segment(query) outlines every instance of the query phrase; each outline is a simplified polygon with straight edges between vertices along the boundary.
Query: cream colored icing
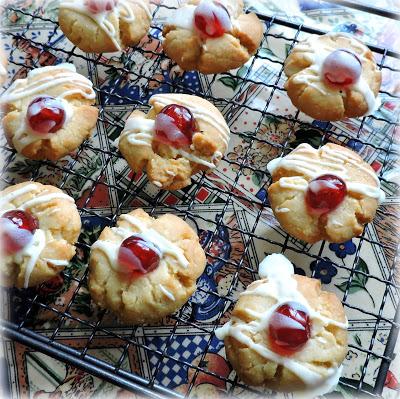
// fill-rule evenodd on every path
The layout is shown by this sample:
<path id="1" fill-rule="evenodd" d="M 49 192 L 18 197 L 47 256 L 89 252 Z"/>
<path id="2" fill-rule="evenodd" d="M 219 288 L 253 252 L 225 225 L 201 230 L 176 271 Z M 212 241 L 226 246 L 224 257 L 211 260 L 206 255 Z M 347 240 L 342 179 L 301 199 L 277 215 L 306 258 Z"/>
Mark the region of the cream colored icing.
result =
<path id="1" fill-rule="evenodd" d="M 159 285 L 159 286 L 161 290 L 170 300 L 175 301 L 175 298 L 173 294 L 167 289 L 166 289 L 164 285 L 160 284 Z"/>
<path id="2" fill-rule="evenodd" d="M 133 145 L 152 147 L 152 143 L 155 133 L 155 120 L 150 119 L 134 117 L 127 120 L 125 127 L 119 139 L 119 143 L 123 137 L 126 137 L 128 142 Z M 216 167 L 215 163 L 219 161 L 222 157 L 222 153 L 220 151 L 216 151 L 213 155 L 210 160 L 206 160 L 181 149 L 177 149 L 173 149 L 174 156 L 179 155 L 191 161 L 205 166 L 211 169 Z M 169 101 L 166 105 L 171 104 Z M 192 113 L 196 113 L 191 109 Z M 191 149 L 194 149 L 192 144 Z M 160 188 L 162 185 L 160 182 Z M 157 185 L 154 181 L 153 183 Z"/>
<path id="3" fill-rule="evenodd" d="M 93 244 L 92 249 L 98 248 L 105 253 L 111 265 L 115 270 L 119 271 L 118 258 L 118 253 L 121 243 L 127 238 L 133 235 L 137 235 L 153 245 L 160 253 L 160 258 L 164 261 L 168 255 L 169 261 L 173 260 L 178 263 L 181 267 L 186 268 L 190 265 L 184 254 L 183 250 L 178 246 L 153 229 L 149 228 L 139 219 L 131 215 L 125 214 L 126 215 L 121 215 L 120 220 L 124 220 L 134 227 L 135 231 L 130 230 L 120 227 L 114 227 L 110 229 L 119 237 L 118 242 L 114 242 L 99 240 Z"/>
<path id="4" fill-rule="evenodd" d="M 272 176 L 278 168 L 283 168 L 303 174 L 313 179 L 324 174 L 332 174 L 336 175 L 344 180 L 348 191 L 360 194 L 364 196 L 375 198 L 380 202 L 384 201 L 385 196 L 384 192 L 380 189 L 380 182 L 374 171 L 370 168 L 362 164 L 356 156 L 327 146 L 322 146 L 319 150 L 315 149 L 308 144 L 303 143 L 298 146 L 296 150 L 284 157 L 274 159 L 268 163 L 267 168 Z M 376 187 L 366 184 L 353 182 L 349 180 L 346 164 L 350 164 L 372 177 L 376 183 Z M 308 186 L 308 181 L 301 176 L 294 176 L 292 177 L 284 177 L 279 180 L 280 187 L 292 188 L 305 191 Z M 312 157 L 320 152 L 321 157 L 316 159 Z"/>
<path id="5" fill-rule="evenodd" d="M 150 20 L 152 16 L 149 8 L 145 1 L 141 0 L 119 0 L 113 10 L 109 11 L 106 11 L 94 14 L 88 9 L 82 0 L 65 0 L 60 3 L 60 9 L 65 9 L 74 11 L 84 15 L 90 18 L 97 23 L 101 30 L 105 32 L 119 52 L 121 50 L 121 46 L 119 37 L 119 33 L 109 19 L 109 15 L 113 14 L 118 18 L 127 23 L 133 23 L 135 20 L 135 16 L 133 12 L 132 5 L 135 4 L 139 5 L 146 13 Z"/>
<path id="6" fill-rule="evenodd" d="M 307 40 L 298 44 L 295 48 L 296 51 L 305 53 L 306 56 L 313 64 L 293 77 L 293 82 L 305 83 L 315 88 L 323 94 L 338 93 L 343 97 L 347 94 L 345 90 L 341 91 L 340 88 L 336 89 L 325 84 L 321 72 L 322 65 L 326 57 L 338 48 L 325 43 L 321 40 L 323 36 L 316 35 L 311 37 Z M 359 79 L 351 88 L 363 95 L 368 107 L 366 115 L 373 113 L 380 105 L 380 100 L 375 96 L 362 74 Z M 357 54 L 363 62 L 366 62 L 365 54 L 366 50 L 362 44 L 349 35 L 344 33 L 330 33 L 329 36 L 345 37 L 349 40 L 352 46 L 358 50 Z"/>
<path id="7" fill-rule="evenodd" d="M 272 314 L 281 304 L 292 301 L 302 304 L 307 310 L 312 321 L 311 338 L 317 337 L 326 326 L 333 325 L 346 330 L 349 325 L 328 318 L 311 308 L 308 302 L 297 288 L 297 281 L 293 278 L 294 268 L 290 261 L 281 254 L 275 254 L 265 257 L 259 267 L 259 276 L 266 280 L 256 287 L 245 290 L 241 295 L 260 295 L 276 299 L 276 304 L 262 313 L 255 312 L 249 309 L 246 311 L 256 320 L 246 323 L 239 319 L 234 318 L 215 332 L 217 337 L 222 340 L 227 336 L 231 336 L 263 357 L 285 367 L 298 376 L 306 385 L 309 391 L 321 394 L 329 392 L 336 384 L 340 375 L 340 365 L 336 365 L 327 370 L 322 376 L 312 364 L 303 363 L 297 360 L 295 355 L 290 357 L 283 357 L 272 351 L 264 344 L 254 342 L 251 336 L 261 332 L 264 333 L 268 327 L 269 319 Z M 306 346 L 303 350 L 307 350 Z"/>
<path id="8" fill-rule="evenodd" d="M 0 198 L 0 213 L 2 214 L 8 210 L 15 209 L 25 210 L 41 204 L 46 203 L 56 198 L 59 198 L 74 202 L 72 198 L 66 194 L 62 193 L 52 193 L 46 194 L 46 191 L 39 194 L 43 194 L 27 200 L 16 207 L 12 202 L 16 199 L 28 193 L 37 189 L 37 185 L 34 183 L 30 183 L 8 193 Z M 14 255 L 5 257 L 6 263 L 15 263 L 22 264 L 25 258 L 28 258 L 25 268 L 24 283 L 24 288 L 28 287 L 31 274 L 39 258 L 42 251 L 46 245 L 46 233 L 41 229 L 37 229 L 34 234 L 31 242 Z M 44 259 L 56 266 L 67 266 L 69 262 L 64 260 Z"/>

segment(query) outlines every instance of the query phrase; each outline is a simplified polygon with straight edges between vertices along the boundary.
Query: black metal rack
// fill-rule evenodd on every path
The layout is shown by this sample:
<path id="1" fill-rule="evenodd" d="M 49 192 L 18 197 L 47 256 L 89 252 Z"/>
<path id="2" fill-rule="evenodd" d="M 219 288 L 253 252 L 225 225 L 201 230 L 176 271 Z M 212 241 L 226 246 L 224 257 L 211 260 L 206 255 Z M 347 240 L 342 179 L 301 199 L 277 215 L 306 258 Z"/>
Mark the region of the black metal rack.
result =
<path id="1" fill-rule="evenodd" d="M 104 136 L 106 146 L 97 146 L 90 140 L 83 143 L 73 159 L 65 163 L 45 161 L 33 163 L 30 178 L 35 181 L 42 166 L 48 166 L 61 173 L 62 177 L 57 186 L 64 189 L 69 177 L 74 176 L 91 184 L 89 195 L 79 209 L 82 216 L 96 216 L 106 225 L 112 225 L 122 210 L 128 208 L 131 199 L 145 197 L 151 215 L 161 207 L 175 213 L 195 223 L 198 218 L 214 226 L 213 234 L 205 249 L 208 259 L 218 259 L 236 270 L 226 296 L 198 287 L 207 294 L 219 297 L 226 305 L 219 313 L 213 325 L 204 325 L 188 318 L 184 308 L 169 318 L 170 336 L 162 349 L 153 349 L 136 338 L 137 326 L 128 333 L 120 333 L 102 324 L 106 311 L 101 311 L 95 321 L 84 320 L 69 311 L 79 291 L 87 282 L 87 269 L 78 275 L 65 270 L 65 278 L 76 283 L 76 287 L 68 304 L 61 310 L 47 304 L 36 291 L 27 291 L 25 313 L 17 319 L 9 317 L 2 321 L 1 329 L 5 336 L 73 365 L 130 390 L 152 397 L 181 397 L 190 395 L 199 374 L 208 375 L 225 382 L 231 395 L 237 386 L 254 394 L 263 393 L 257 389 L 244 386 L 236 377 L 226 378 L 208 370 L 203 363 L 219 320 L 235 301 L 232 295 L 240 273 L 244 271 L 255 276 L 258 267 L 247 260 L 252 240 L 264 241 L 279 247 L 281 252 L 290 251 L 302 253 L 315 260 L 323 260 L 322 253 L 325 243 L 321 243 L 317 255 L 306 253 L 307 249 L 294 244 L 288 235 L 282 243 L 257 235 L 257 227 L 264 213 L 269 208 L 268 199 L 250 200 L 235 190 L 245 169 L 249 169 L 258 173 L 266 188 L 270 182 L 268 171 L 256 169 L 247 162 L 247 157 L 256 143 L 266 144 L 276 149 L 279 155 L 290 152 L 290 138 L 294 133 L 293 125 L 300 125 L 320 131 L 320 146 L 330 139 L 342 142 L 351 139 L 375 151 L 385 154 L 382 171 L 389 160 L 395 138 L 395 128 L 399 123 L 380 116 L 369 117 L 388 125 L 389 136 L 384 145 L 377 146 L 362 139 L 366 118 L 361 121 L 355 138 L 334 130 L 330 124 L 319 126 L 302 121 L 299 111 L 293 117 L 275 116 L 293 126 L 284 142 L 278 144 L 265 137 L 232 132 L 246 138 L 248 145 L 243 156 L 237 160 L 223 159 L 229 166 L 237 169 L 236 176 L 229 192 L 224 191 L 212 182 L 206 172 L 194 177 L 192 186 L 182 191 L 180 201 L 173 205 L 165 203 L 161 190 L 153 196 L 143 193 L 133 178 L 126 187 L 107 181 L 106 168 L 120 157 L 108 136 L 106 127 L 112 126 L 120 133 L 125 122 L 116 116 L 111 118 L 106 109 L 111 98 L 122 98 L 131 102 L 133 107 L 147 107 L 146 101 L 141 101 L 115 93 L 113 89 L 106 90 L 95 86 L 100 112 L 97 134 Z M 131 81 L 144 81 L 143 94 L 151 90 L 149 84 L 153 82 L 167 85 L 170 90 L 200 95 L 219 106 L 228 120 L 238 108 L 259 114 L 259 121 L 253 130 L 258 131 L 265 117 L 274 113 L 269 110 L 275 93 L 282 90 L 283 62 L 258 52 L 250 62 L 249 67 L 243 76 L 227 73 L 239 83 L 232 98 L 213 98 L 211 87 L 218 76 L 210 76 L 207 84 L 199 92 L 182 84 L 185 74 L 167 82 L 152 76 L 166 57 L 158 48 L 144 51 L 141 47 L 130 49 L 121 67 L 105 62 L 102 56 L 87 56 L 74 47 L 69 51 L 53 44 L 52 40 L 59 32 L 58 24 L 35 13 L 30 13 L 14 7 L 9 7 L 4 11 L 26 16 L 30 20 L 22 32 L 4 31 L 16 44 L 25 40 L 40 51 L 29 67 L 13 56 L 17 46 L 12 49 L 9 60 L 12 65 L 29 68 L 40 67 L 40 54 L 51 54 L 70 62 L 79 59 L 86 62 L 90 74 L 100 67 L 111 68 L 118 76 L 114 83 L 115 88 L 128 74 Z M 357 381 L 341 381 L 342 385 L 370 396 L 379 396 L 382 391 L 386 374 L 393 357 L 393 352 L 399 329 L 399 310 L 390 318 L 382 315 L 389 293 L 395 291 L 399 294 L 399 287 L 394 278 L 397 255 L 388 277 L 384 279 L 357 269 L 361 248 L 364 242 L 368 242 L 380 249 L 386 245 L 372 241 L 362 233 L 351 265 L 334 264 L 339 269 L 344 269 L 350 274 L 343 298 L 344 306 L 368 315 L 375 320 L 369 346 L 350 343 L 349 347 L 365 355 L 365 361 Z M 208 339 L 199 364 L 195 365 L 169 354 L 167 349 L 180 327 L 194 327 L 208 335 Z M 360 275 L 377 280 L 386 286 L 377 315 L 347 301 L 353 279 Z M 286 40 L 291 49 L 302 33 L 323 34 L 320 30 L 264 15 L 258 15 L 266 24 L 263 47 L 270 37 Z M 179 367 L 191 368 L 193 375 L 185 396 L 155 382 L 157 374 L 165 359 L 173 361 Z M 235 261 L 220 258 L 211 252 L 210 248 L 221 227 L 240 236 L 243 244 L 243 251 Z M 151 377 L 145 377 L 125 370 L 121 367 L 131 345 L 158 356 L 158 362 L 154 366 Z M 120 342 L 123 349 L 120 358 L 115 362 L 107 362 L 87 353 L 99 333 L 114 338 Z M 245 229 L 232 227 L 224 223 L 224 216 L 233 200 L 241 201 L 254 209 L 254 224 Z M 199 216 L 193 210 L 196 203 L 196 195 L 203 186 L 221 199 L 221 208 L 215 219 Z M 57 335 L 64 327 L 67 320 L 88 331 L 88 339 L 83 349 L 79 350 L 57 341 Z M 96 190 L 100 185 L 119 196 L 118 206 L 107 215 L 99 214 L 88 206 Z M 89 150 L 102 158 L 101 170 L 96 177 L 87 176 L 74 169 L 81 154 Z M 50 334 L 33 329 L 30 324 L 30 313 L 39 308 L 44 309 L 54 315 L 56 325 Z M 257 109 L 240 101 L 240 96 L 250 83 L 258 89 L 270 91 L 263 110 Z M 272 85 L 255 79 L 251 70 L 259 60 L 281 66 L 275 81 Z M 374 344 L 381 321 L 389 324 L 390 332 L 385 351 L 381 354 L 374 352 Z M 15 151 L 6 145 L 1 148 L 6 160 L 1 175 L 3 185 L 14 184 L 7 174 L 15 161 Z M 42 22 L 55 25 L 46 42 L 38 41 L 28 34 L 33 25 Z M 381 363 L 374 387 L 366 386 L 364 379 L 371 358 L 379 358 Z M 400 72 L 385 63 L 389 57 L 400 57 L 396 52 L 370 45 L 374 52 L 381 55 L 379 68 Z M 152 54 L 152 59 L 145 62 L 153 64 L 145 72 L 130 65 L 137 55 Z M 293 37 L 271 33 L 271 28 L 275 25 L 293 29 Z M 77 245 L 87 259 L 90 247 L 86 241 L 81 239 Z M 168 8 L 164 5 L 156 5 L 153 16 Z M 161 30 L 160 26 L 153 26 L 151 35 L 156 37 Z M 380 179 L 395 192 L 395 186 L 385 180 L 381 173 Z M 11 302 L 16 291 L 8 290 L 6 296 Z M 382 91 L 383 95 L 398 99 L 395 95 Z"/>

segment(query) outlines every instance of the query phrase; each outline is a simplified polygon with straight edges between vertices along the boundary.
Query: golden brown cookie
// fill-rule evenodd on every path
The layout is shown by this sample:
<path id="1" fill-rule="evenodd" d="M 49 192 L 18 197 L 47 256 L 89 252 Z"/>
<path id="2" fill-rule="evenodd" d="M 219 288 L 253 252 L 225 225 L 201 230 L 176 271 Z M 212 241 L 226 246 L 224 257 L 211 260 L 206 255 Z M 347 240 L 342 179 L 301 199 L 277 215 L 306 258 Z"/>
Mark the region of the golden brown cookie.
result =
<path id="1" fill-rule="evenodd" d="M 205 254 L 199 243 L 198 236 L 186 222 L 172 214 L 165 214 L 155 220 L 142 209 L 137 209 L 120 217 L 115 228 L 106 227 L 91 248 L 89 287 L 93 300 L 101 307 L 112 310 L 126 323 L 140 324 L 158 321 L 182 307 L 196 289 L 196 280 L 203 273 L 206 263 Z"/>
<path id="2" fill-rule="evenodd" d="M 68 265 L 70 260 L 76 254 L 74 245 L 80 235 L 81 221 L 74 200 L 59 189 L 55 187 L 34 182 L 24 182 L 7 188 L 0 192 L 0 209 L 1 215 L 0 222 L 2 249 L 3 255 L 0 270 L 2 284 L 6 286 L 25 287 L 35 286 L 50 279 L 58 274 Z"/>
<path id="3" fill-rule="evenodd" d="M 68 39 L 75 45 L 83 51 L 96 53 L 120 51 L 129 46 L 133 46 L 139 43 L 149 30 L 152 17 L 150 10 L 149 0 L 64 0 L 60 3 L 59 14 L 59 21 L 60 27 Z"/>
<path id="4" fill-rule="evenodd" d="M 338 382 L 341 372 L 341 365 L 347 352 L 347 321 L 343 307 L 335 294 L 323 291 L 319 280 L 293 274 L 293 264 L 281 254 L 274 254 L 266 257 L 260 265 L 259 274 L 262 279 L 254 282 L 240 295 L 232 313 L 231 320 L 216 332 L 217 337 L 224 340 L 226 355 L 241 380 L 250 385 L 261 386 L 280 391 L 307 391 L 311 398 L 332 391 Z"/>
<path id="5" fill-rule="evenodd" d="M 128 119 L 125 128 L 119 139 L 119 149 L 133 171 L 137 172 L 146 169 L 149 180 L 158 187 L 169 190 L 175 190 L 180 189 L 190 184 L 191 176 L 202 170 L 212 169 L 217 166 L 227 148 L 230 132 L 223 116 L 215 106 L 200 97 L 182 94 L 159 94 L 151 97 L 149 103 L 152 107 L 147 115 L 139 111 L 134 111 Z M 188 125 L 191 130 L 187 141 L 182 132 L 171 132 L 175 136 L 166 141 L 155 134 L 157 129 L 164 128 L 161 111 L 174 104 L 185 108 L 178 107 L 174 115 L 178 112 L 185 112 L 191 122 L 187 122 L 184 127 L 174 122 L 172 128 L 167 126 L 167 130 L 174 130 L 176 126 L 181 126 L 183 130 Z"/>
<path id="6" fill-rule="evenodd" d="M 380 183 L 374 171 L 358 154 L 347 148 L 330 143 L 317 150 L 306 144 L 302 144 L 286 156 L 271 161 L 268 165 L 268 169 L 272 176 L 273 182 L 268 190 L 268 194 L 271 207 L 282 228 L 295 237 L 307 242 L 312 243 L 322 240 L 341 243 L 346 241 L 362 233 L 365 224 L 371 222 L 375 215 L 378 205 L 384 198 L 384 194 L 380 189 Z M 322 177 L 327 175 L 334 177 L 326 179 Z"/>
<path id="7" fill-rule="evenodd" d="M 243 0 L 228 0 L 210 1 L 190 0 L 174 12 L 164 26 L 163 34 L 165 39 L 163 43 L 165 53 L 184 70 L 197 70 L 206 74 L 212 74 L 224 72 L 237 68 L 246 63 L 259 47 L 263 36 L 263 24 L 254 13 L 244 14 L 243 9 Z"/>
<path id="8" fill-rule="evenodd" d="M 96 124 L 99 109 L 93 107 L 96 95 L 89 80 L 76 72 L 74 65 L 70 64 L 60 64 L 56 66 L 48 66 L 30 71 L 25 79 L 17 79 L 2 96 L 1 101 L 6 107 L 6 114 L 3 120 L 4 131 L 10 145 L 27 158 L 38 160 L 58 160 L 76 149 L 85 139 L 89 138 Z"/>
<path id="9" fill-rule="evenodd" d="M 295 106 L 300 110 L 315 119 L 333 121 L 339 120 L 349 117 L 357 117 L 372 113 L 380 104 L 378 97 L 381 82 L 381 72 L 377 67 L 372 52 L 362 43 L 356 39 L 344 33 L 329 33 L 321 36 L 312 36 L 296 45 L 285 61 L 284 71 L 288 79 L 285 84 L 288 95 Z"/>

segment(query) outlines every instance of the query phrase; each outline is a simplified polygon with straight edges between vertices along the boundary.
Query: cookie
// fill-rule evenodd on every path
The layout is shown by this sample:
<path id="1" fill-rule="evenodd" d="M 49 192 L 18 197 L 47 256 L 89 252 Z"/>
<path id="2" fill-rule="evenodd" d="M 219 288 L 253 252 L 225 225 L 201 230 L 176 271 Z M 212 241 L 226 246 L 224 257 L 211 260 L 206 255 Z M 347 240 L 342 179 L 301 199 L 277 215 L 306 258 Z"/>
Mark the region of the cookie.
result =
<path id="1" fill-rule="evenodd" d="M 286 156 L 272 160 L 267 167 L 272 177 L 273 181 L 268 190 L 268 197 L 273 211 L 282 228 L 295 237 L 309 243 L 314 243 L 320 240 L 326 240 L 339 243 L 344 242 L 362 233 L 365 224 L 371 222 L 375 215 L 378 205 L 385 197 L 375 172 L 359 155 L 347 148 L 335 144 L 329 143 L 316 150 L 308 144 L 302 144 Z"/>
<path id="2" fill-rule="evenodd" d="M 141 208 L 119 217 L 116 227 L 110 228 L 106 227 L 91 248 L 90 263 L 89 289 L 93 300 L 101 307 L 112 310 L 126 323 L 139 324 L 155 322 L 174 312 L 183 306 L 196 289 L 196 279 L 203 273 L 206 263 L 205 254 L 199 243 L 198 236 L 188 224 L 175 215 L 165 214 L 156 219 L 151 217 Z"/>
<path id="3" fill-rule="evenodd" d="M 81 226 L 81 220 L 73 199 L 56 187 L 35 182 L 24 182 L 7 188 L 0 193 L 0 229 L 2 257 L 3 261 L 0 267 L 1 280 L 3 285 L 24 288 L 35 286 L 56 276 L 68 265 L 70 260 L 75 254 L 75 243 L 79 237 Z"/>
<path id="4" fill-rule="evenodd" d="M 378 96 L 381 83 L 381 72 L 377 67 L 372 52 L 362 43 L 351 36 L 344 33 L 329 33 L 321 36 L 312 36 L 296 45 L 285 61 L 284 70 L 288 79 L 285 84 L 288 95 L 295 106 L 301 111 L 315 119 L 331 121 L 341 120 L 345 118 L 358 117 L 372 113 L 381 105 Z"/>
<path id="5" fill-rule="evenodd" d="M 280 254 L 274 254 L 266 257 L 260 265 L 259 272 L 261 279 L 254 282 L 241 294 L 232 312 L 231 320 L 221 328 L 216 330 L 216 337 L 224 340 L 226 356 L 242 381 L 249 385 L 261 386 L 280 391 L 306 391 L 310 398 L 332 391 L 337 384 L 342 370 L 341 364 L 347 354 L 347 321 L 343 307 L 336 295 L 321 290 L 321 281 L 298 275 L 294 275 L 293 266 L 289 260 Z"/>
<path id="6" fill-rule="evenodd" d="M 160 188 L 171 190 L 177 190 L 189 185 L 191 181 L 191 176 L 201 171 L 216 168 L 227 148 L 230 135 L 230 131 L 222 115 L 215 106 L 200 97 L 182 94 L 159 94 L 151 97 L 149 102 L 152 107 L 147 115 L 142 112 L 136 110 L 129 116 L 124 130 L 119 139 L 119 149 L 134 172 L 145 170 L 150 181 Z"/>
<path id="7" fill-rule="evenodd" d="M 165 53 L 184 70 L 197 70 L 205 74 L 214 74 L 228 71 L 239 67 L 246 63 L 259 47 L 263 36 L 264 28 L 263 24 L 254 13 L 243 13 L 243 0 L 222 0 L 216 1 L 200 0 L 190 0 L 175 11 L 164 25 L 163 33 L 164 39 L 163 45 Z"/>
<path id="8" fill-rule="evenodd" d="M 91 53 L 114 52 L 122 50 L 129 46 L 135 46 L 148 32 L 152 18 L 149 1 L 145 0 L 64 0 L 60 3 L 58 20 L 61 29 L 67 38 L 82 51 Z"/>
<path id="9" fill-rule="evenodd" d="M 55 161 L 67 155 L 79 147 L 85 139 L 89 138 L 96 124 L 99 110 L 93 106 L 96 96 L 91 83 L 88 79 L 77 73 L 74 65 L 65 63 L 54 66 L 49 66 L 31 70 L 25 79 L 16 79 L 1 98 L 1 102 L 6 106 L 6 113 L 3 120 L 4 131 L 10 145 L 27 158 L 38 160 L 48 159 Z"/>

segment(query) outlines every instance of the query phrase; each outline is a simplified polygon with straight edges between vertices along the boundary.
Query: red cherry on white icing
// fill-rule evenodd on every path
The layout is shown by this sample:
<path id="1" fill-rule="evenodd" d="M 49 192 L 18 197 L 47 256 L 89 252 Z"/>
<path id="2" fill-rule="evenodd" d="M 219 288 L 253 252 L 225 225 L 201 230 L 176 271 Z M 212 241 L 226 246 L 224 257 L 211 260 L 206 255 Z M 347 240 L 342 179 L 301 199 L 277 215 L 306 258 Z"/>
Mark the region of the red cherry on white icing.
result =
<path id="1" fill-rule="evenodd" d="M 12 210 L 4 213 L 0 219 L 0 233 L 2 248 L 3 252 L 7 255 L 12 255 L 18 252 L 26 246 L 31 241 L 36 230 L 39 226 L 37 219 L 29 213 L 21 210 Z"/>
<path id="2" fill-rule="evenodd" d="M 203 36 L 211 38 L 216 38 L 222 36 L 223 34 L 232 30 L 232 25 L 229 13 L 223 5 L 216 1 L 202 1 L 196 8 L 194 14 L 194 24 L 197 31 Z"/>
<path id="3" fill-rule="evenodd" d="M 152 243 L 145 240 L 139 236 L 133 235 L 124 240 L 119 248 L 118 257 L 118 262 L 122 273 L 130 275 L 131 278 L 139 277 L 156 269 L 160 263 L 161 255 L 159 250 Z"/>
<path id="4" fill-rule="evenodd" d="M 94 14 L 105 12 L 109 12 L 112 11 L 117 4 L 119 0 L 85 0 L 85 5 L 90 12 Z"/>
<path id="5" fill-rule="evenodd" d="M 56 98 L 49 96 L 41 96 L 33 100 L 28 107 L 27 112 L 27 122 L 32 130 L 38 133 L 44 134 L 57 132 L 63 125 L 65 121 L 65 110 L 61 102 Z"/>
<path id="6" fill-rule="evenodd" d="M 357 82 L 361 75 L 362 69 L 361 61 L 357 55 L 349 50 L 345 49 L 338 49 L 329 54 L 324 61 L 322 67 L 322 74 L 326 82 L 331 84 L 344 86 L 353 84 Z"/>
<path id="7" fill-rule="evenodd" d="M 171 104 L 163 108 L 157 116 L 155 122 L 155 134 L 154 139 L 157 141 L 175 148 L 180 148 L 189 147 L 192 142 L 192 137 L 196 129 L 196 121 L 191 111 L 187 108 L 183 106 L 175 104 Z"/>
<path id="8" fill-rule="evenodd" d="M 311 331 L 311 324 L 309 315 L 306 308 L 298 302 L 289 302 L 280 306 L 274 311 L 270 317 L 268 326 L 269 328 L 269 338 L 270 348 L 275 352 L 283 356 L 287 356 L 292 354 L 304 347 L 310 337 Z"/>
<path id="9" fill-rule="evenodd" d="M 337 208 L 344 199 L 347 192 L 347 188 L 345 182 L 340 178 L 334 175 L 327 174 L 318 177 L 315 179 L 309 182 L 305 198 L 308 209 L 311 213 L 320 214 L 325 214 Z"/>

